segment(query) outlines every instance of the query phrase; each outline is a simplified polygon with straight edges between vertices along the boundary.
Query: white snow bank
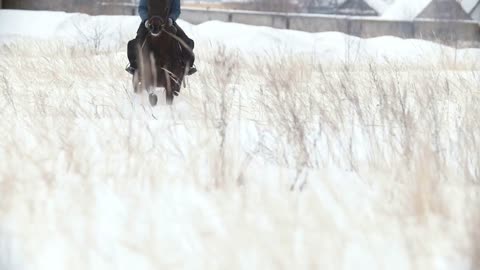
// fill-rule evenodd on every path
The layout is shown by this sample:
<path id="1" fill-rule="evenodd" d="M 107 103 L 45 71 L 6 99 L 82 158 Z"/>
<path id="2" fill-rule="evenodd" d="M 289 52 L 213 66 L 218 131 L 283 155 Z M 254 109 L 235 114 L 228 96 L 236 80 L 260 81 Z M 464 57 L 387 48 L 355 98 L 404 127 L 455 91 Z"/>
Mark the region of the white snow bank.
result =
<path id="1" fill-rule="evenodd" d="M 420 59 L 434 59 L 441 55 L 455 54 L 455 49 L 428 41 L 411 39 L 406 39 L 390 36 L 386 36 L 367 39 L 351 36 L 337 32 L 310 33 L 298 31 L 274 29 L 267 27 L 250 26 L 241 24 L 212 21 L 196 26 L 188 25 L 187 29 L 199 40 L 213 41 L 223 44 L 227 47 L 248 53 L 263 53 L 282 52 L 312 54 L 323 60 L 346 60 L 346 58 L 360 58 L 379 61 L 387 59 L 393 60 L 412 61 Z M 480 56 L 480 50 L 475 49 L 457 50 L 456 53 L 465 53 L 476 57 Z"/>
<path id="2" fill-rule="evenodd" d="M 104 41 L 110 45 L 126 39 L 135 37 L 136 30 L 141 20 L 134 16 L 90 16 L 85 14 L 48 11 L 1 10 L 0 11 L 0 43 L 17 38 L 26 38 L 47 39 L 62 40 L 74 45 L 96 37 L 101 37 Z"/>

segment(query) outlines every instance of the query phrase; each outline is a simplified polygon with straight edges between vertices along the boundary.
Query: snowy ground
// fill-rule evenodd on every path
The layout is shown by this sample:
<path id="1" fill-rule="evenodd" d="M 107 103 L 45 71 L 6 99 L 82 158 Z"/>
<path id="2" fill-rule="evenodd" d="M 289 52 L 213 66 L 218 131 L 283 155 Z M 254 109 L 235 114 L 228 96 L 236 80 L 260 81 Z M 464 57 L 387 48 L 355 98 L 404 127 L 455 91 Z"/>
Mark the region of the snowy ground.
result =
<path id="1" fill-rule="evenodd" d="M 480 196 L 480 106 L 479 50 L 456 50 L 427 42 L 386 37 L 365 40 L 336 33 L 314 34 L 216 22 L 195 26 L 179 22 L 196 41 L 199 73 L 191 77 L 173 106 L 150 107 L 143 98 L 132 93 L 129 76 L 123 69 L 126 64 L 126 42 L 133 37 L 139 22 L 136 17 L 104 16 L 94 17 L 78 14 L 0 10 L 0 238 L 0 269 L 354 269 L 476 269 L 480 263 Z"/>

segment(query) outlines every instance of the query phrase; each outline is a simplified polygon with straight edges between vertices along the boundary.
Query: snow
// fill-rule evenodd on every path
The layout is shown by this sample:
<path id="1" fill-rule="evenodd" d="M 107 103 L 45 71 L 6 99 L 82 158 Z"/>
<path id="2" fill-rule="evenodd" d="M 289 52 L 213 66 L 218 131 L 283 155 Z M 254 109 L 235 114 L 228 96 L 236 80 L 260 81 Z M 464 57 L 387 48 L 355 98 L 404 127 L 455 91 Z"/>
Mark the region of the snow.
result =
<path id="1" fill-rule="evenodd" d="M 50 38 L 60 34 L 58 27 L 64 24 L 67 20 L 76 15 L 60 12 L 56 12 L 54 17 L 51 12 L 31 11 L 2 10 L 0 18 L 0 30 L 2 35 L 14 35 L 36 37 L 41 37 Z"/>
<path id="2" fill-rule="evenodd" d="M 21 37 L 48 39 L 60 39 L 73 44 L 80 42 L 84 42 L 87 37 L 94 35 L 96 31 L 102 34 L 103 38 L 106 42 L 117 43 L 134 34 L 140 22 L 138 18 L 131 16 L 97 16 L 93 21 L 89 15 L 74 13 L 57 12 L 45 11 L 31 11 L 9 10 L 1 10 L 0 23 L 0 41 L 5 41 L 12 38 Z"/>
<path id="3" fill-rule="evenodd" d="M 388 3 L 384 2 L 386 1 L 378 0 L 365 0 L 368 5 L 369 5 L 380 14 L 380 15 L 384 13 L 388 6 Z"/>
<path id="4" fill-rule="evenodd" d="M 432 0 L 418 0 L 414 1 L 406 0 L 396 0 L 395 2 L 387 7 L 381 17 L 385 19 L 398 20 L 412 20 L 416 18 L 428 5 Z M 457 1 L 468 14 L 469 14 L 478 2 L 478 0 L 460 0 Z"/>
<path id="5" fill-rule="evenodd" d="M 362 39 L 335 32 L 311 33 L 212 21 L 199 25 L 179 22 L 186 32 L 195 39 L 198 73 L 190 77 L 173 106 L 150 107 L 143 96 L 132 94 L 130 77 L 123 69 L 126 64 L 125 42 L 134 37 L 140 20 L 133 16 L 91 16 L 58 12 L 0 10 L 0 232 L 0 267 L 10 270 L 25 269 L 311 269 L 472 269 L 476 262 L 471 254 L 476 250 L 474 237 L 478 222 L 479 189 L 469 172 L 478 172 L 478 93 L 479 49 L 457 50 L 426 41 L 384 37 Z M 91 40 L 96 38 L 101 42 L 96 48 Z"/>
<path id="6" fill-rule="evenodd" d="M 459 0 L 458 2 L 462 5 L 463 9 L 469 14 L 471 13 L 477 4 L 478 4 L 479 0 Z"/>
<path id="7" fill-rule="evenodd" d="M 393 4 L 389 6 L 387 10 L 385 11 L 381 17 L 386 19 L 401 20 L 412 20 L 416 18 L 428 5 L 432 0 L 417 0 L 413 1 L 409 0 L 396 0 Z"/>

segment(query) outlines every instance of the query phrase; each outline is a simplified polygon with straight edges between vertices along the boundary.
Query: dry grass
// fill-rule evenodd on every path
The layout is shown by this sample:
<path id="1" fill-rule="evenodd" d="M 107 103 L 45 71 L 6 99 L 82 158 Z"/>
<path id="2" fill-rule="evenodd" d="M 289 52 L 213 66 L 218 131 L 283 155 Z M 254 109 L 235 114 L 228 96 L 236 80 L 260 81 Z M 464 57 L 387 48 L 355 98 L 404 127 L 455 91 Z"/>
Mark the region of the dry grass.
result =
<path id="1" fill-rule="evenodd" d="M 450 65 L 438 62 L 410 63 L 323 63 L 308 56 L 275 56 L 257 63 L 245 62 L 241 55 L 224 48 L 199 51 L 199 74 L 191 78 L 174 106 L 151 108 L 134 97 L 128 76 L 122 69 L 126 60 L 123 53 L 79 50 L 58 44 L 37 42 L 36 48 L 43 57 L 16 43 L 0 49 L 0 137 L 0 236 L 7 235 L 9 240 L 0 244 L 0 262 L 15 269 L 153 269 L 165 268 L 242 269 L 475 269 L 478 264 L 479 149 L 480 117 L 478 72 L 467 60 Z"/>

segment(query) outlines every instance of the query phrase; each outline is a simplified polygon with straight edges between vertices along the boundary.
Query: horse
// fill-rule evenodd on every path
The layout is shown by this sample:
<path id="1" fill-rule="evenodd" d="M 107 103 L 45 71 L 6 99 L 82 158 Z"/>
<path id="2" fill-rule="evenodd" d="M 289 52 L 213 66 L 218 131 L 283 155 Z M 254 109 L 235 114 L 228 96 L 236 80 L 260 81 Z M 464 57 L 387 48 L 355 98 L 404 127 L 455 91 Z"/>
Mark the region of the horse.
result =
<path id="1" fill-rule="evenodd" d="M 157 87 L 165 89 L 166 103 L 170 105 L 173 103 L 174 96 L 178 96 L 183 81 L 187 71 L 187 64 L 182 58 L 182 50 L 188 49 L 183 42 L 176 36 L 176 28 L 168 23 L 169 7 L 169 0 L 149 1 L 149 18 L 146 23 L 148 30 L 148 35 L 139 47 L 138 52 L 139 65 L 138 70 L 133 77 L 133 87 L 136 94 L 145 89 L 149 95 L 149 101 L 152 106 L 157 105 L 158 99 L 154 91 Z"/>

